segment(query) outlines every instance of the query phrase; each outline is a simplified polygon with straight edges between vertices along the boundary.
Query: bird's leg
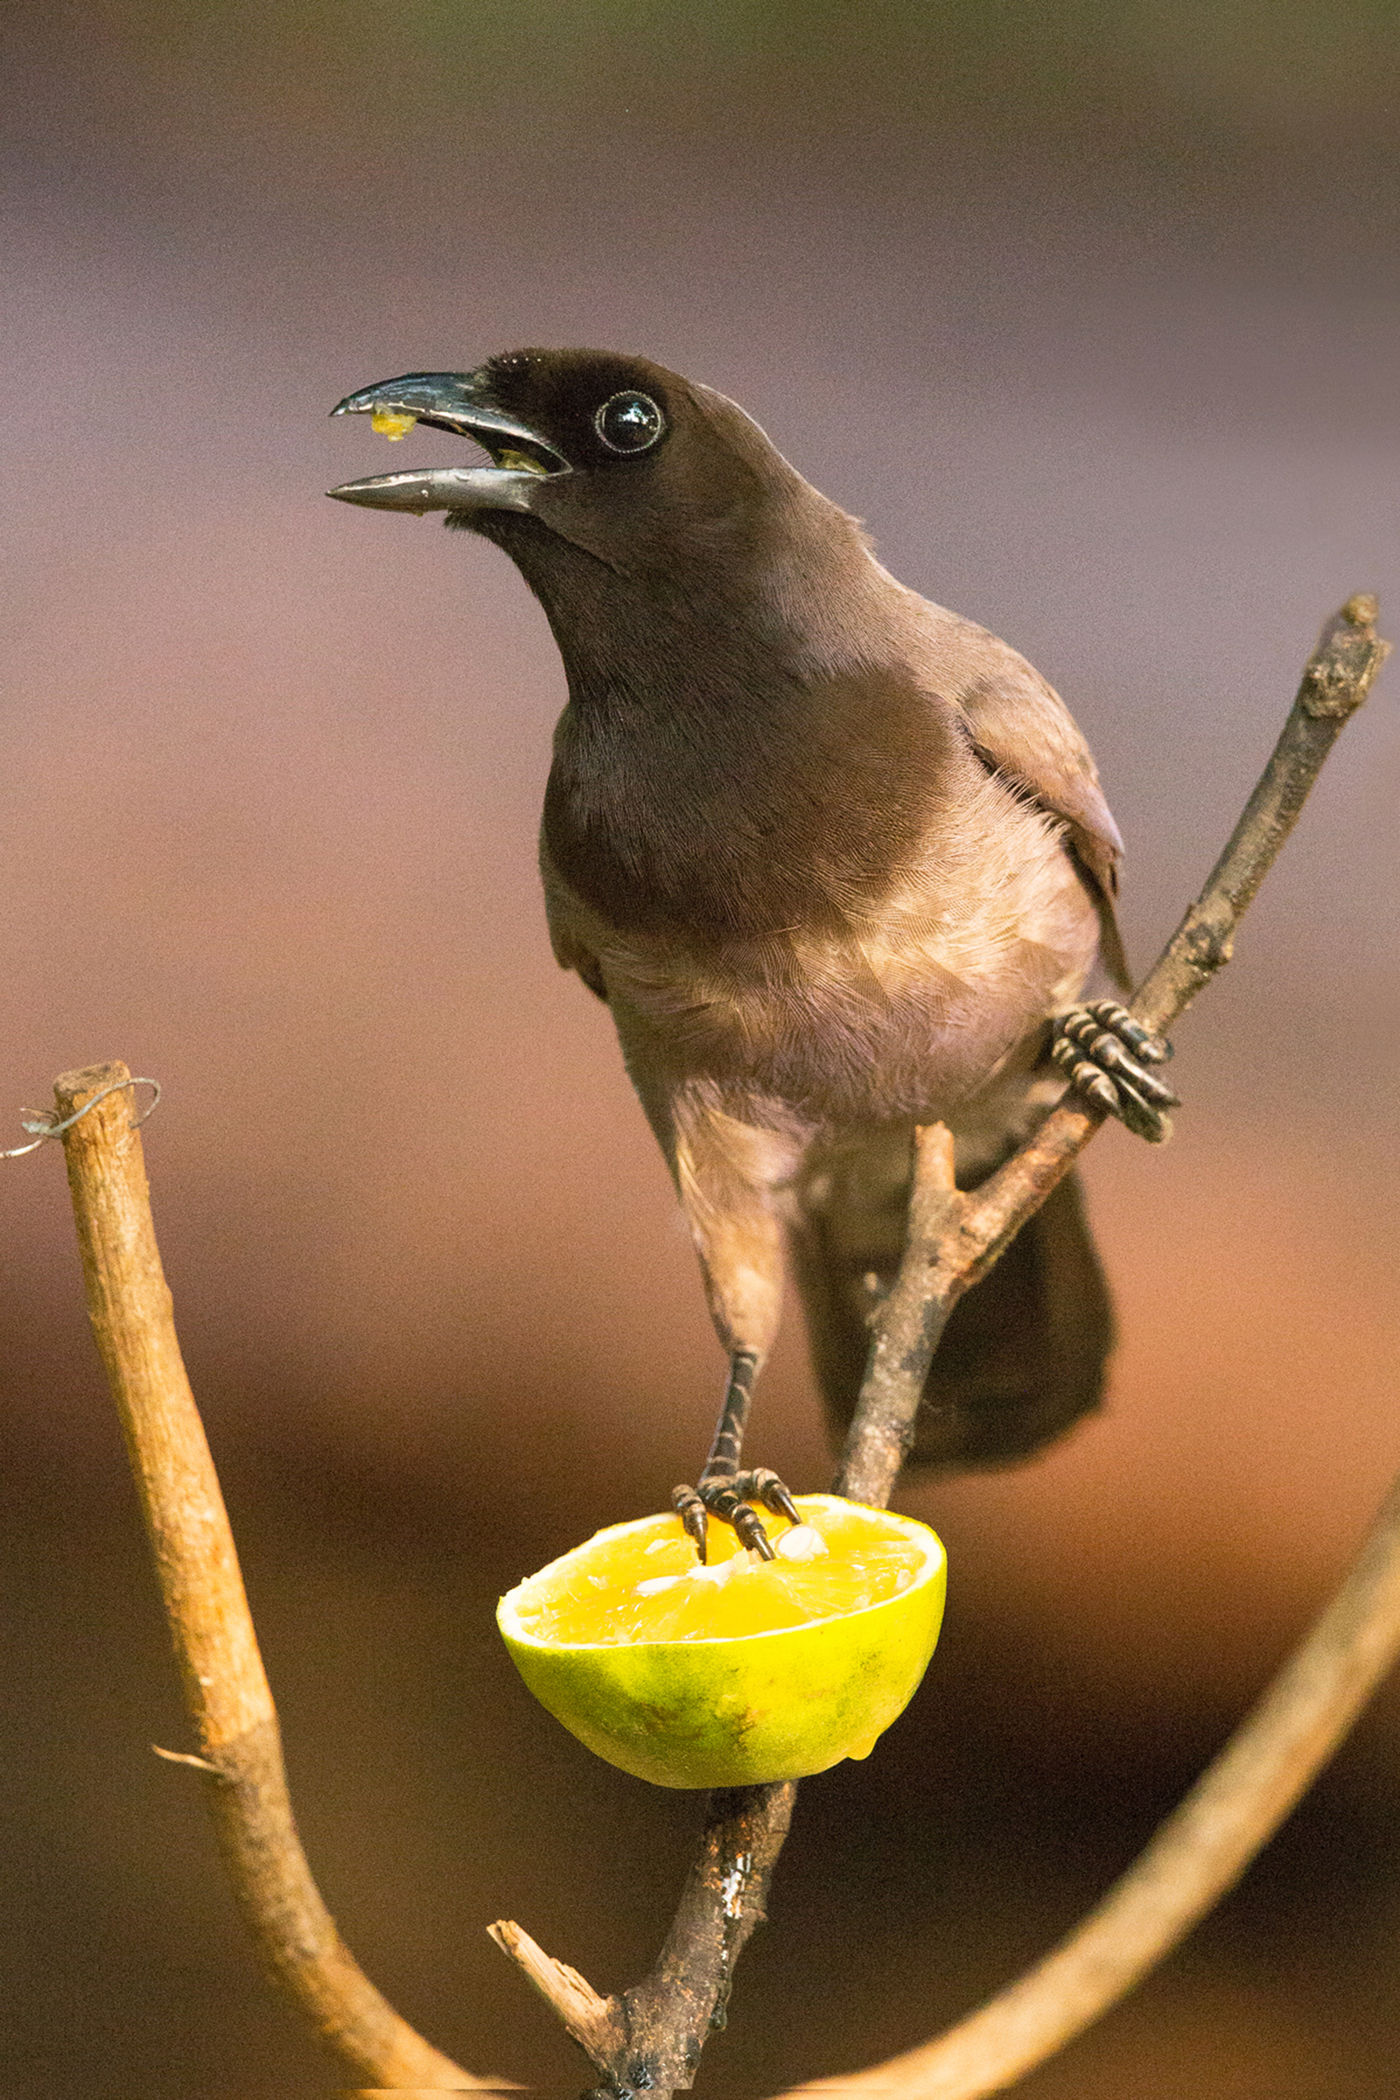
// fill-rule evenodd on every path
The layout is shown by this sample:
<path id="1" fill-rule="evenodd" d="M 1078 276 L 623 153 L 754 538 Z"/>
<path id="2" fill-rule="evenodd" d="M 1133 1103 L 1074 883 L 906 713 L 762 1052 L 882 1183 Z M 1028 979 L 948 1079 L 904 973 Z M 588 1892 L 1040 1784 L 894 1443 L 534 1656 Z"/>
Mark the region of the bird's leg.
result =
<path id="1" fill-rule="evenodd" d="M 808 1141 L 804 1134 L 744 1122 L 721 1106 L 711 1086 L 695 1082 L 672 1088 L 666 1084 L 666 1065 L 649 1030 L 619 1002 L 613 1006 L 631 1076 L 669 1161 L 700 1262 L 711 1315 L 730 1364 L 724 1400 L 711 1449 L 697 1487 L 678 1486 L 672 1499 L 703 1563 L 707 1556 L 707 1520 L 711 1516 L 730 1524 L 745 1547 L 771 1559 L 774 1552 L 754 1502 L 799 1521 L 788 1489 L 768 1468 L 740 1471 L 743 1438 L 755 1382 L 778 1331 L 783 1290 L 782 1192 L 789 1188 Z"/>
<path id="2" fill-rule="evenodd" d="M 744 1547 L 771 1561 L 775 1551 L 757 1512 L 747 1498 L 752 1497 L 795 1524 L 801 1521 L 789 1492 L 778 1476 L 766 1467 L 742 1472 L 739 1467 L 744 1430 L 760 1359 L 755 1351 L 740 1349 L 732 1354 L 725 1394 L 714 1440 L 697 1488 L 682 1485 L 673 1490 L 673 1502 L 702 1562 L 707 1559 L 706 1530 L 708 1513 L 730 1524 Z"/>
<path id="3" fill-rule="evenodd" d="M 1050 1053 L 1053 1060 L 1067 1075 L 1072 1087 L 1148 1141 L 1161 1142 L 1170 1135 L 1171 1125 L 1167 1110 L 1179 1104 L 1179 1097 L 1147 1067 L 1165 1062 L 1172 1056 L 1172 1044 L 1143 1027 L 1118 1003 L 1104 999 L 1071 1010 L 1056 1021 Z"/>

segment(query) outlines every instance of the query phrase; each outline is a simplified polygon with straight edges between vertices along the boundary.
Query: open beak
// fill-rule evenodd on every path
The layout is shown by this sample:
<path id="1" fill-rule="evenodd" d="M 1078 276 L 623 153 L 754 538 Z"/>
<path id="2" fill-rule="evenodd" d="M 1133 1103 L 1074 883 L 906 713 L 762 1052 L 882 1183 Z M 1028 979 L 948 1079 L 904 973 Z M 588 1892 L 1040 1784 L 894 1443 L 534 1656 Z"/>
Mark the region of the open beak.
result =
<path id="1" fill-rule="evenodd" d="M 494 465 L 399 472 L 348 482 L 327 492 L 334 498 L 355 504 L 421 514 L 432 510 L 528 510 L 541 481 L 570 471 L 567 460 L 538 432 L 492 402 L 483 373 L 408 374 L 351 393 L 332 410 L 333 415 L 370 414 L 378 421 L 403 419 L 404 429 L 416 421 L 474 439 L 491 455 Z"/>

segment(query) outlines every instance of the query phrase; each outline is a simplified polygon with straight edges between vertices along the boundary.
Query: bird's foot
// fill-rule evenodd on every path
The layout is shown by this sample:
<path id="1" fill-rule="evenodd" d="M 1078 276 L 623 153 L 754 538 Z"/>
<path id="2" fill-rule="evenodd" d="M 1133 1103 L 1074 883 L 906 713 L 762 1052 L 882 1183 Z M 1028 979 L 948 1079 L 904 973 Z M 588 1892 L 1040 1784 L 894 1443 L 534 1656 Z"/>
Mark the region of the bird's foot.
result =
<path id="1" fill-rule="evenodd" d="M 703 1564 L 707 1558 L 707 1514 L 731 1525 L 743 1547 L 770 1561 L 775 1557 L 773 1545 L 753 1502 L 760 1502 L 769 1510 L 785 1516 L 793 1525 L 802 1521 L 785 1484 L 771 1469 L 759 1468 L 736 1473 L 702 1475 L 698 1488 L 682 1485 L 673 1490 L 672 1500 Z"/>
<path id="2" fill-rule="evenodd" d="M 1146 1067 L 1166 1062 L 1172 1055 L 1171 1043 L 1147 1030 L 1116 1002 L 1103 999 L 1075 1009 L 1059 1018 L 1050 1050 L 1054 1062 L 1067 1074 L 1072 1087 L 1097 1106 L 1117 1117 L 1133 1132 L 1151 1142 L 1161 1142 L 1171 1134 L 1171 1121 L 1166 1111 L 1179 1104 L 1179 1097 Z"/>

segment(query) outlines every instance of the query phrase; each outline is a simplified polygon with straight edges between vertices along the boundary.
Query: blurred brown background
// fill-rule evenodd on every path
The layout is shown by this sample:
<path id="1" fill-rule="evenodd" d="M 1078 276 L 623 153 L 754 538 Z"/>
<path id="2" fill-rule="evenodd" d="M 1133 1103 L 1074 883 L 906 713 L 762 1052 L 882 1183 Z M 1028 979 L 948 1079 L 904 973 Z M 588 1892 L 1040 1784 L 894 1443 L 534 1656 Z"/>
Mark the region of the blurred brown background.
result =
<path id="1" fill-rule="evenodd" d="M 183 1338 L 238 1528 L 313 1862 L 352 1946 L 406 2013 L 471 2066 L 565 2088 L 582 2067 L 482 1931 L 505 1912 L 606 1988 L 646 1965 L 665 1922 L 697 1808 L 600 1767 L 527 1701 L 493 1635 L 495 1594 L 601 1521 L 655 1507 L 704 1452 L 721 1368 L 659 1158 L 626 1086 L 605 1013 L 550 961 L 532 841 L 562 677 L 542 619 L 504 559 L 457 535 L 324 502 L 331 481 L 449 452 L 431 432 L 394 454 L 324 412 L 352 385 L 535 341 L 637 348 L 733 393 L 816 483 L 867 518 L 896 574 L 1004 633 L 1060 686 L 1092 739 L 1129 846 L 1126 928 L 1145 964 L 1206 872 L 1273 737 L 1319 623 L 1352 589 L 1375 588 L 1399 631 L 1400 28 L 1390 0 L 678 5 L 678 0 L 249 0 L 216 6 L 94 0 L 4 15 L 0 940 L 0 1136 L 61 1068 L 116 1054 L 166 1085 L 147 1150 Z M 1087 1170 L 1124 1329 L 1109 1412 L 1028 1471 L 906 1491 L 948 1538 L 953 1568 L 948 1633 L 918 1702 L 869 1763 L 813 1781 L 704 2086 L 737 2100 L 905 2047 L 1015 1973 L 1119 1870 L 1253 1694 L 1335 1578 L 1396 1463 L 1397 671 L 1341 745 L 1222 982 L 1179 1029 L 1180 1135 L 1160 1156 L 1110 1131 Z M 330 2090 L 334 2075 L 264 1994 L 213 1861 L 195 1781 L 147 1748 L 187 1743 L 122 1458 L 86 1329 L 58 1156 L 4 1162 L 0 2093 L 261 2099 Z M 1035 2100 L 1350 2100 L 1393 2093 L 1400 2036 L 1400 1702 L 1391 1690 L 1242 1889 L 1145 1990 L 1023 2090 Z M 758 1451 L 802 1486 L 828 1477 L 795 1321 L 759 1406 Z"/>

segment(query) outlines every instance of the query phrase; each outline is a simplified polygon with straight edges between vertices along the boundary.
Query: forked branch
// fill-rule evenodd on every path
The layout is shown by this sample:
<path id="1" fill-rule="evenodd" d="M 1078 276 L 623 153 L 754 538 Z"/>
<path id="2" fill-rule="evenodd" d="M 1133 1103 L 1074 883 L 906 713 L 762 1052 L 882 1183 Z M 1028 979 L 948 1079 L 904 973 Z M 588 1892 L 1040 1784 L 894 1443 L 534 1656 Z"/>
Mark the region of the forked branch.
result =
<path id="1" fill-rule="evenodd" d="M 1400 1488 L 1340 1593 L 1248 1721 L 1113 1893 L 1064 1948 L 943 2040 L 841 2084 L 893 2087 L 911 2100 L 971 2100 L 1002 2088 L 1096 2018 L 1169 1950 L 1242 1870 L 1314 1776 L 1400 1648 Z M 1004 1166 L 970 1195 L 953 1188 L 948 1134 L 938 1125 L 918 1134 L 907 1252 L 876 1318 L 868 1367 L 836 1483 L 837 1491 L 873 1506 L 886 1505 L 910 1444 L 927 1371 L 953 1305 L 990 1268 L 1102 1124 L 1103 1111 L 1066 1101 Z M 708 1892 L 709 1930 L 691 1930 L 683 1971 L 674 1971 L 676 1927 L 651 1978 L 619 1997 L 603 1999 L 510 1923 L 491 1928 L 596 2065 L 610 2093 L 689 2086 L 707 2033 L 731 1986 L 734 1949 L 719 1928 L 722 1893 L 738 1874 L 757 1915 L 792 1810 L 791 1784 L 717 1797 L 681 1906 L 693 1925 L 696 1884 Z M 1165 1031 L 1231 955 L 1234 930 L 1290 831 L 1340 729 L 1362 703 L 1390 648 L 1376 636 L 1376 600 L 1357 594 L 1328 625 L 1308 665 L 1276 748 L 1207 884 L 1130 1004 L 1133 1014 L 1156 1032 Z M 570 1994 L 582 1988 L 594 2009 L 586 2027 L 569 2017 Z M 754 1868 L 756 1839 L 766 1866 Z"/>
<path id="2" fill-rule="evenodd" d="M 983 1276 L 1047 1197 L 1106 1118 L 1102 1110 L 1071 1097 L 1053 1110 L 1030 1140 L 972 1194 L 923 1198 L 916 1175 L 909 1244 L 896 1283 L 881 1306 L 861 1398 L 848 1437 L 837 1489 L 856 1500 L 885 1505 L 907 1449 L 928 1368 L 952 1307 Z M 1314 782 L 1345 723 L 1363 702 L 1391 646 L 1376 637 L 1376 599 L 1358 594 L 1330 621 L 1305 669 L 1298 693 L 1270 759 L 1207 883 L 1130 1003 L 1131 1013 L 1155 1032 L 1165 1032 L 1231 956 L 1235 929 L 1289 835 Z"/>
<path id="3" fill-rule="evenodd" d="M 1306 1790 L 1400 1654 L 1400 1485 L 1397 1481 L 1342 1586 L 1242 1725 L 1120 1880 L 1059 1947 L 975 2013 L 935 2040 L 861 2073 L 842 2077 L 841 2093 L 877 2093 L 891 2100 L 976 2100 L 1001 2091 L 1091 2025 L 1161 1961 L 1236 1881 Z"/>

